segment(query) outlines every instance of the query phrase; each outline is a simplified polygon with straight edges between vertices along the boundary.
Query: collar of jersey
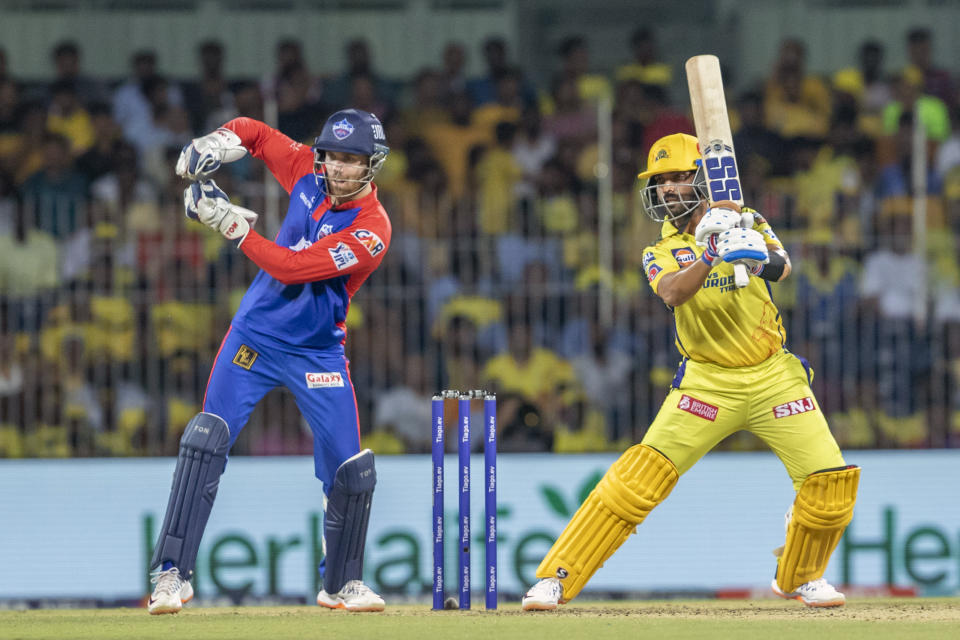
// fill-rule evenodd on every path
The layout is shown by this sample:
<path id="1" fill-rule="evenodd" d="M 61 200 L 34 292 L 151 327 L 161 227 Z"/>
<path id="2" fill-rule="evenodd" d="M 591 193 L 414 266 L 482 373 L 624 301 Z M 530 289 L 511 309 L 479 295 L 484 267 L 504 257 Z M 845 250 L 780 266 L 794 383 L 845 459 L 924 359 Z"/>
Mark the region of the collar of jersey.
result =
<path id="1" fill-rule="evenodd" d="M 680 230 L 673 225 L 671 221 L 667 221 L 665 220 L 662 225 L 661 232 L 661 238 L 665 239 L 666 238 L 673 235 L 680 234 Z"/>
<path id="2" fill-rule="evenodd" d="M 339 211 L 355 209 L 365 209 L 377 201 L 377 184 L 371 183 L 372 191 L 368 194 L 358 199 L 348 201 L 341 203 L 336 206 L 331 208 L 332 211 Z"/>

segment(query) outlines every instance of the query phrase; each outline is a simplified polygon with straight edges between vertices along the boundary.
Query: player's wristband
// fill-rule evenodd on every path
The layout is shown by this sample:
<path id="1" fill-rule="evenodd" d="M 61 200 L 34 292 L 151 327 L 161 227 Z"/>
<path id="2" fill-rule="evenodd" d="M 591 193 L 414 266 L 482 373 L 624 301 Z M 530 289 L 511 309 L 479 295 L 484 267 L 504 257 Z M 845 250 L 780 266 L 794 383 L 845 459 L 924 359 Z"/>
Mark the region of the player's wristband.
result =
<path id="1" fill-rule="evenodd" d="M 769 260 L 767 263 L 757 265 L 751 269 L 753 275 L 762 279 L 775 282 L 779 280 L 785 270 L 786 260 L 781 254 L 774 252 L 770 252 L 768 256 Z"/>

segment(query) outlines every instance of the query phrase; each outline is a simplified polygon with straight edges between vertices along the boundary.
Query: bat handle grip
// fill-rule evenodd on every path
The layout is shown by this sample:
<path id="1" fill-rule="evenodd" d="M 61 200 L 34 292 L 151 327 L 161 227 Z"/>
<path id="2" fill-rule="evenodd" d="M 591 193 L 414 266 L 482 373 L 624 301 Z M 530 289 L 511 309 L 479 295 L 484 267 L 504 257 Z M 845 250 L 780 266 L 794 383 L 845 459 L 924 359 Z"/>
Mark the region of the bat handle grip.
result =
<path id="1" fill-rule="evenodd" d="M 735 283 L 738 288 L 746 287 L 749 283 L 749 275 L 744 264 L 737 263 L 734 266 Z"/>

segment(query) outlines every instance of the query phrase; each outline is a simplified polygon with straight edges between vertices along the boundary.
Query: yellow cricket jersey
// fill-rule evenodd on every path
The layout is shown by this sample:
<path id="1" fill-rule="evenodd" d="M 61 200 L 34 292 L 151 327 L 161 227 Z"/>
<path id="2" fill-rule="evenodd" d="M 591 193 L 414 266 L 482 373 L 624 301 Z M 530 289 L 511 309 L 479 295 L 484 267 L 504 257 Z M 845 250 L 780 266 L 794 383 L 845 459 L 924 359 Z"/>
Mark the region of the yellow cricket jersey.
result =
<path id="1" fill-rule="evenodd" d="M 768 281 L 751 276 L 749 284 L 741 290 L 736 287 L 733 264 L 721 262 L 710 273 L 699 292 L 686 302 L 673 309 L 676 327 L 676 344 L 681 354 L 695 361 L 712 363 L 729 367 L 749 366 L 762 362 L 784 346 L 785 334 L 779 312 L 772 299 Z M 695 245 L 694 235 L 679 232 L 670 222 L 663 222 L 660 240 L 644 250 L 643 265 L 648 280 L 655 293 L 664 274 L 680 270 L 694 263 L 704 251 Z M 763 234 L 768 244 L 782 245 L 770 226 L 759 214 L 755 214 L 754 229 Z"/>

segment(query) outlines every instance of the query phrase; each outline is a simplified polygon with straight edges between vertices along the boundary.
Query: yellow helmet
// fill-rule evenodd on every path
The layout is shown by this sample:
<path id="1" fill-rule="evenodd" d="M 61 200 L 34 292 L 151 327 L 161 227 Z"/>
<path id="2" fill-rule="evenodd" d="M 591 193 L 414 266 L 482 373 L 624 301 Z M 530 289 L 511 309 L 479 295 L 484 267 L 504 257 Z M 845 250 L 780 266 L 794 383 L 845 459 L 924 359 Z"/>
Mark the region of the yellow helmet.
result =
<path id="1" fill-rule="evenodd" d="M 660 138 L 652 146 L 649 152 L 647 170 L 639 174 L 638 178 L 647 180 L 640 192 L 642 204 L 647 214 L 657 222 L 669 221 L 673 222 L 678 221 L 692 213 L 702 202 L 708 199 L 697 139 L 689 134 L 677 133 Z M 657 190 L 658 186 L 652 177 L 662 173 L 694 171 L 689 186 L 693 187 L 693 195 L 679 201 L 686 209 L 680 213 L 672 211 L 665 203 L 661 202 Z"/>
<path id="2" fill-rule="evenodd" d="M 697 140 L 693 135 L 678 133 L 659 138 L 651 147 L 649 152 L 646 170 L 638 175 L 638 179 L 646 179 L 654 175 L 671 172 L 696 170 L 699 166 L 700 154 Z"/>

